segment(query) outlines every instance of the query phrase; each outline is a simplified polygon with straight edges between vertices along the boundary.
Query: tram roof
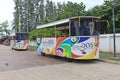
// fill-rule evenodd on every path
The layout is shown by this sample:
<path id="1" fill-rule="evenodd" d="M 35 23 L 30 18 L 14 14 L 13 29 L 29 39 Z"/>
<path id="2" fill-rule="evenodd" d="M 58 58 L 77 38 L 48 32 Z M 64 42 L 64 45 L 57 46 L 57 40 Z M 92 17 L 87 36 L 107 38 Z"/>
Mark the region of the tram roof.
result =
<path id="1" fill-rule="evenodd" d="M 73 17 L 69 18 L 56 21 L 45 24 L 37 26 L 36 28 L 41 28 L 52 27 L 58 25 L 64 24 L 69 22 L 70 19 L 81 18 L 92 18 L 101 19 L 99 17 L 91 16 L 76 16 L 78 17 Z"/>
<path id="2" fill-rule="evenodd" d="M 15 32 L 18 33 L 29 33 L 27 32 Z"/>

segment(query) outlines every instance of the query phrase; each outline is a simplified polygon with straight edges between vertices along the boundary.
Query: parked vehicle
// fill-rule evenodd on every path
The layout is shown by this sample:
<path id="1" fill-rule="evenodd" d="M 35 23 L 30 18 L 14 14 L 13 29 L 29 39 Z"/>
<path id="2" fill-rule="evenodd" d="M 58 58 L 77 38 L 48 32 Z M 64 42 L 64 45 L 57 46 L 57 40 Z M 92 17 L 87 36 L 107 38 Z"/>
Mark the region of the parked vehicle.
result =
<path id="1" fill-rule="evenodd" d="M 10 44 L 10 38 L 11 37 L 7 36 L 2 35 L 0 38 L 0 44 L 6 45 L 9 46 Z"/>
<path id="2" fill-rule="evenodd" d="M 28 50 L 28 41 L 29 43 L 28 37 L 28 33 L 26 32 L 17 32 L 14 37 L 11 41 L 11 45 L 12 49 L 19 50 Z"/>
<path id="3" fill-rule="evenodd" d="M 62 57 L 66 57 L 68 59 L 82 59 L 86 60 L 91 59 L 99 59 L 99 33 L 100 23 L 100 19 L 99 17 L 89 16 L 81 16 L 77 17 L 74 17 L 57 21 L 42 25 L 38 26 L 37 25 L 37 29 L 41 29 L 44 30 L 44 35 L 40 36 L 37 37 L 37 51 L 42 55 L 49 54 L 58 56 Z M 50 34 L 50 31 L 49 31 L 52 27 L 54 35 Z M 56 33 L 59 32 L 59 35 Z M 38 35 L 38 30 L 37 33 Z M 46 35 L 49 34 L 51 35 Z"/>

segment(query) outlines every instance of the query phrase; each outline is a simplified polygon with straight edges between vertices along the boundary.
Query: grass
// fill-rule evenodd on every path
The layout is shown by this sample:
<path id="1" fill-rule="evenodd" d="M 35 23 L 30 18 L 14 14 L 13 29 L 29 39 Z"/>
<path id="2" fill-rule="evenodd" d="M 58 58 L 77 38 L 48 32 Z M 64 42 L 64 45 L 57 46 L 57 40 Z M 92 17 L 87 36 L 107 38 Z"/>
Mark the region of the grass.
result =
<path id="1" fill-rule="evenodd" d="M 116 53 L 116 58 L 114 58 L 114 54 L 109 52 L 100 52 L 100 59 L 102 59 L 113 60 L 120 61 L 120 53 Z"/>

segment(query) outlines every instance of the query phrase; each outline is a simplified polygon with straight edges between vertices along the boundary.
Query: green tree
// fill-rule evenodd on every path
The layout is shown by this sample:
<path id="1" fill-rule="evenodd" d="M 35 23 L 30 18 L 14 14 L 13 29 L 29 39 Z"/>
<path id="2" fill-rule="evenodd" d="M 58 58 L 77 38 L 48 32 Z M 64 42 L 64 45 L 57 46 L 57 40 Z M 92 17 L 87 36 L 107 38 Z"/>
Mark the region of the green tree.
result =
<path id="1" fill-rule="evenodd" d="M 5 35 L 10 35 L 10 29 L 8 29 L 8 25 L 9 27 L 8 22 L 9 21 L 6 21 L 0 24 L 0 32 L 5 32 L 7 34 Z"/>
<path id="2" fill-rule="evenodd" d="M 68 2 L 65 6 L 63 10 L 64 11 L 61 11 L 57 14 L 56 19 L 57 20 L 70 17 L 79 16 L 84 16 L 85 14 L 84 15 L 85 11 L 85 6 L 82 2 L 78 4 L 79 3 L 76 3 Z"/>
<path id="3" fill-rule="evenodd" d="M 54 16 L 54 3 L 51 1 L 47 0 L 46 3 L 47 3 L 45 7 L 46 11 L 45 10 L 46 14 L 46 19 L 50 19 L 53 20 Z"/>
<path id="4" fill-rule="evenodd" d="M 41 0 L 40 3 L 39 7 L 39 11 L 38 11 L 40 16 L 40 20 L 38 24 L 40 24 L 40 22 L 44 20 L 45 14 L 44 16 L 45 13 L 44 6 L 45 8 L 44 4 L 44 0 Z"/>
<path id="5" fill-rule="evenodd" d="M 112 8 L 113 4 L 112 6 L 110 2 L 108 3 L 104 2 L 104 4 L 99 6 L 96 6 L 86 12 L 87 17 L 88 15 L 91 16 L 97 16 L 101 18 L 103 20 L 108 20 L 110 25 L 109 31 L 108 28 L 106 25 L 107 23 L 106 22 L 102 22 L 101 29 L 101 34 L 106 33 L 112 33 L 113 32 L 112 25 Z M 117 33 L 120 32 L 120 27 L 119 29 L 120 25 L 119 22 L 120 24 L 120 13 L 119 15 L 120 11 L 120 1 L 118 1 L 118 2 L 114 4 L 115 14 L 115 22 L 116 26 L 115 24 L 116 28 L 116 31 Z"/>
<path id="6" fill-rule="evenodd" d="M 44 11 L 44 0 L 14 0 L 15 6 L 14 10 L 15 8 L 14 16 L 13 29 L 15 29 L 17 33 L 18 32 L 29 32 L 34 29 L 35 29 L 36 25 L 39 25 L 41 21 L 41 19 L 42 21 L 45 15 L 44 14 L 45 9 Z"/>
<path id="7" fill-rule="evenodd" d="M 13 30 L 14 28 L 16 33 L 17 32 L 19 31 L 19 0 L 14 0 L 15 6 L 14 8 L 15 10 L 14 14 L 13 12 L 14 16 L 14 20 L 12 26 L 13 24 Z"/>

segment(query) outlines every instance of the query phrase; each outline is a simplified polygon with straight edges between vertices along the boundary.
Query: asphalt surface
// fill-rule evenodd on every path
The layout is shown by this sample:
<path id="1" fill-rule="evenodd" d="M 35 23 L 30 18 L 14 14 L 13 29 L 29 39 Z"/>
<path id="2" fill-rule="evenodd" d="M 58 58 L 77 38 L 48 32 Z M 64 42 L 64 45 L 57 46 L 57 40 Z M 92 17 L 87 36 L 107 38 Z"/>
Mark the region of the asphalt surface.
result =
<path id="1" fill-rule="evenodd" d="M 51 65 L 58 64 L 62 64 L 67 62 L 63 59 L 62 58 L 48 55 L 49 56 L 43 56 L 39 55 L 36 51 L 20 51 L 12 50 L 10 46 L 8 46 L 0 45 L 0 71 L 16 70 L 19 69 L 28 68 L 42 66 Z"/>
<path id="2" fill-rule="evenodd" d="M 0 80 L 120 80 L 120 64 L 116 64 L 106 63 L 99 61 L 93 60 L 95 61 L 78 61 L 74 60 L 73 62 L 66 62 L 64 58 L 62 58 L 51 56 L 42 56 L 38 55 L 36 51 L 17 51 L 11 50 L 9 46 L 6 46 L 0 45 Z"/>

